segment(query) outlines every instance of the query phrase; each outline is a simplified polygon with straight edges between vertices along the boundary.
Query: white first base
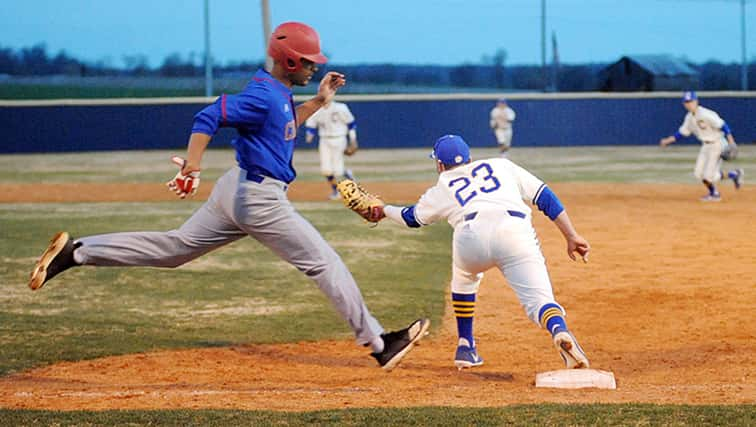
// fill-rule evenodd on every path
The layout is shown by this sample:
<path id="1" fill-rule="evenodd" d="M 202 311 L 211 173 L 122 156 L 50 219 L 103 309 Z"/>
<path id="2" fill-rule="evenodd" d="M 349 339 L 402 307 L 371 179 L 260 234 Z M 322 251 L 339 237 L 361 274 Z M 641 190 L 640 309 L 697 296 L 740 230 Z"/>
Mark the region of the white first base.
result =
<path id="1" fill-rule="evenodd" d="M 616 389 L 616 382 L 613 373 L 607 371 L 592 369 L 564 369 L 560 370 L 538 373 L 536 376 L 535 387 L 572 389 L 587 388 Z"/>

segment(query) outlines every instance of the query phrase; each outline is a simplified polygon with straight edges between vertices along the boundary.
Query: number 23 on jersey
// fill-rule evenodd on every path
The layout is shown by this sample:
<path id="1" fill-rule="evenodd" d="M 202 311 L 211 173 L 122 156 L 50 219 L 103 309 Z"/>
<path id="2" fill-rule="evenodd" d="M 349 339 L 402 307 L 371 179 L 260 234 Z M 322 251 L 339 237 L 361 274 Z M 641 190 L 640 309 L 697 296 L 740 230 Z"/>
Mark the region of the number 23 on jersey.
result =
<path id="1" fill-rule="evenodd" d="M 501 187 L 499 180 L 493 174 L 493 170 L 488 163 L 482 163 L 471 170 L 471 178 L 466 176 L 455 178 L 449 182 L 449 187 L 455 190 L 455 197 L 460 206 L 464 206 L 481 192 L 488 193 L 495 191 Z"/>

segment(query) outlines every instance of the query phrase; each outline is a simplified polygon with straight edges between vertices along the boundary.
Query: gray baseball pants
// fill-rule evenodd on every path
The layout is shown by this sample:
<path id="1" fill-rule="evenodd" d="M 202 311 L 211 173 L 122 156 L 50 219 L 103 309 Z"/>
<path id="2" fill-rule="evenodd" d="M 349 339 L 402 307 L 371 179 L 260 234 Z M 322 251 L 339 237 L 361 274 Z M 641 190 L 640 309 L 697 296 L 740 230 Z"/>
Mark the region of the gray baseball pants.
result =
<path id="1" fill-rule="evenodd" d="M 166 232 L 125 232 L 90 236 L 77 239 L 83 245 L 76 250 L 76 258 L 85 265 L 106 266 L 127 266 L 176 267 L 215 249 L 248 235 L 254 238 L 315 281 L 353 330 L 359 344 L 368 344 L 384 330 L 367 308 L 355 280 L 339 256 L 314 227 L 296 211 L 286 196 L 287 185 L 283 182 L 266 177 L 259 183 L 247 179 L 247 171 L 235 166 L 218 180 L 207 202 L 188 219 L 180 228 Z"/>

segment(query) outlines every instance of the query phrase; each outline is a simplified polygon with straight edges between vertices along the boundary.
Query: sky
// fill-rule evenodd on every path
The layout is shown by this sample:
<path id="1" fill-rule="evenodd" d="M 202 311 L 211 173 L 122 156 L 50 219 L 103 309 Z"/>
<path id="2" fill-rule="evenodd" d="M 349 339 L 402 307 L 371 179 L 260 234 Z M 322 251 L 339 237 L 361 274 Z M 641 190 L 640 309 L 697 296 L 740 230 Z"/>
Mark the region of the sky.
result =
<path id="1" fill-rule="evenodd" d="M 478 64 L 501 48 L 507 51 L 506 63 L 514 65 L 541 64 L 541 0 L 270 0 L 272 26 L 288 21 L 306 22 L 320 33 L 322 48 L 334 64 L 366 64 L 383 63 L 452 65 L 466 63 Z M 552 32 L 556 38 L 560 63 L 609 63 L 629 54 L 669 54 L 697 63 L 713 60 L 726 63 L 739 63 L 741 59 L 741 0 L 546 0 L 547 63 L 552 58 Z M 125 56 L 146 55 L 150 66 L 159 66 L 167 55 L 177 53 L 186 58 L 192 53 L 199 61 L 204 51 L 204 0 L 6 0 L 0 15 L 0 47 L 17 49 L 43 43 L 51 55 L 63 50 L 69 55 L 88 62 L 101 61 L 121 67 Z M 210 0 L 211 51 L 215 62 L 261 61 L 264 57 L 261 0 Z M 756 0 L 746 2 L 746 48 L 749 61 L 756 60 Z"/>

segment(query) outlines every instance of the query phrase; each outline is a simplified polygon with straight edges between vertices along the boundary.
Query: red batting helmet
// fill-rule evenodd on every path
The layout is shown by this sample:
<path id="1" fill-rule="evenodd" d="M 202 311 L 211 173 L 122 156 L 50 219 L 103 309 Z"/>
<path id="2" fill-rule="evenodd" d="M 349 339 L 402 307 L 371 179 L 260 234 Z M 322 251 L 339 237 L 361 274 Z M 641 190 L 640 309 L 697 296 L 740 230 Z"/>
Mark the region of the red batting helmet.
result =
<path id="1" fill-rule="evenodd" d="M 297 22 L 287 22 L 280 25 L 272 32 L 268 47 L 268 54 L 277 62 L 284 66 L 288 71 L 293 72 L 297 71 L 301 66 L 301 57 L 315 63 L 322 64 L 326 63 L 328 59 L 321 53 L 319 37 L 316 31 L 312 28 L 305 24 Z"/>

